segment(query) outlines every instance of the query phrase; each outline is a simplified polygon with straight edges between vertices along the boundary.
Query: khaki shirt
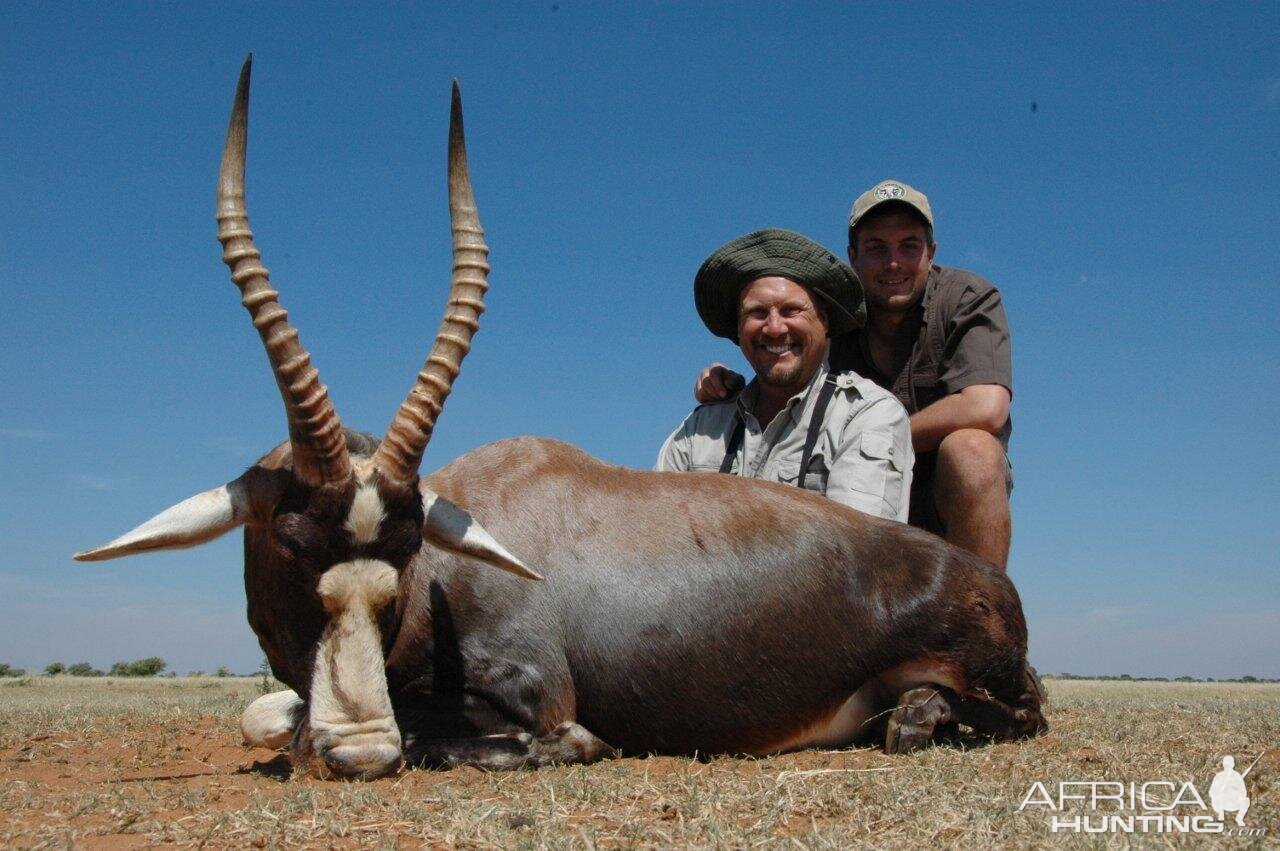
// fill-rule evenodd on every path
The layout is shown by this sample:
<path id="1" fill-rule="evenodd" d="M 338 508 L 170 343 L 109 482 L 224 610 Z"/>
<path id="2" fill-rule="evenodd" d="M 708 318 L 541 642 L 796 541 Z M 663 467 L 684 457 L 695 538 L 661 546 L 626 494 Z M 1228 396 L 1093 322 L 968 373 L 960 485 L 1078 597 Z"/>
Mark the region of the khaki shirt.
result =
<path id="1" fill-rule="evenodd" d="M 835 375 L 836 389 L 828 405 L 803 486 L 866 513 L 905 522 L 908 516 L 910 484 L 914 460 L 908 417 L 902 405 L 889 392 L 851 371 Z M 819 390 L 829 371 L 824 363 L 803 391 L 792 397 L 771 423 L 762 428 L 751 411 L 759 390 L 754 379 L 736 399 L 697 407 L 664 443 L 655 469 L 667 471 L 719 471 L 739 416 L 746 425 L 743 442 L 733 462 L 733 473 L 796 486 L 803 449 Z"/>

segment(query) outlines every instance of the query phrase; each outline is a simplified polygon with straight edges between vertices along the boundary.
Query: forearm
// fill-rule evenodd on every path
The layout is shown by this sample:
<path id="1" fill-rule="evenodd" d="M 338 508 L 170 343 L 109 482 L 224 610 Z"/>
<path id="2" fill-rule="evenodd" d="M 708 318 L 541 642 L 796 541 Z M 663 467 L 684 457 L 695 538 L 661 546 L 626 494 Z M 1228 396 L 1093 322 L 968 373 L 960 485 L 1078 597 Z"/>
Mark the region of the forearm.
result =
<path id="1" fill-rule="evenodd" d="M 910 421 L 913 447 L 917 453 L 935 450 L 948 434 L 963 429 L 977 429 L 995 434 L 1002 429 L 1008 418 L 1010 397 L 1007 389 L 999 385 L 973 385 L 939 400 L 912 415 Z"/>

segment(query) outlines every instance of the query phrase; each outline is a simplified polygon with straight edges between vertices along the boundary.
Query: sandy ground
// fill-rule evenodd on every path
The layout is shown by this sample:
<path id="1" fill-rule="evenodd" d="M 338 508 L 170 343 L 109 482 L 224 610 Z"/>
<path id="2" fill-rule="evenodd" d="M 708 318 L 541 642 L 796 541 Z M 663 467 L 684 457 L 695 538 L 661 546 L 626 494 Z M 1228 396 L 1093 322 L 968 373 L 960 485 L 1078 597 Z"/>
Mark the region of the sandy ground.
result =
<path id="1" fill-rule="evenodd" d="M 653 757 L 508 773 L 412 771 L 371 783 L 329 782 L 295 774 L 283 753 L 242 746 L 236 724 L 240 708 L 259 693 L 256 681 L 244 679 L 117 681 L 31 678 L 25 687 L 12 680 L 0 688 L 0 846 L 121 848 L 168 844 L 226 847 L 753 847 L 846 847 L 867 842 L 884 847 L 1053 845 L 1085 839 L 1050 833 L 1044 813 L 1016 811 L 1032 782 L 1083 778 L 1129 780 L 1194 779 L 1204 791 L 1223 753 L 1234 753 L 1242 770 L 1260 751 L 1270 750 L 1248 779 L 1254 804 L 1246 825 L 1265 834 L 1229 837 L 1233 847 L 1278 846 L 1280 815 L 1272 780 L 1280 761 L 1280 687 L 1051 682 L 1050 733 L 1036 740 L 975 748 L 935 748 L 909 757 L 889 757 L 877 749 L 811 751 L 765 759 Z M 1120 837 L 1137 845 L 1199 844 L 1204 838 L 1171 836 Z"/>

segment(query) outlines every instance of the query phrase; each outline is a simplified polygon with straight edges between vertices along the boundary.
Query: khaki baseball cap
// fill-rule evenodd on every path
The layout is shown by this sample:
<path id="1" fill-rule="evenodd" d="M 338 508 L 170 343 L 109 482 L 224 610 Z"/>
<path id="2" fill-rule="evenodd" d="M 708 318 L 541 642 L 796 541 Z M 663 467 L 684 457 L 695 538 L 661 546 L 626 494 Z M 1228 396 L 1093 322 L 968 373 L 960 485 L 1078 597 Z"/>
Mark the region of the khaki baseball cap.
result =
<path id="1" fill-rule="evenodd" d="M 858 197 L 854 203 L 850 214 L 849 225 L 850 230 L 869 212 L 882 203 L 893 202 L 905 203 L 918 211 L 932 228 L 934 223 L 930 205 L 927 196 L 904 182 L 893 180 L 883 180 Z"/>

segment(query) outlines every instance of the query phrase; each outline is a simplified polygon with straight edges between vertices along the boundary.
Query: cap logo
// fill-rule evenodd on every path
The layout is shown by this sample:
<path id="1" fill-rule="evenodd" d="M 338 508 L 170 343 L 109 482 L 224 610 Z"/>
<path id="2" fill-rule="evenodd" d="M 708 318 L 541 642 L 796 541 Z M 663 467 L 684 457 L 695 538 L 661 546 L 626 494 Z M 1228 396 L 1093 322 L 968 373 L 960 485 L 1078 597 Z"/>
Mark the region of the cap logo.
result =
<path id="1" fill-rule="evenodd" d="M 874 195 L 878 201 L 882 201 L 900 198 L 904 195 L 905 191 L 903 187 L 896 183 L 885 183 L 875 188 Z"/>

